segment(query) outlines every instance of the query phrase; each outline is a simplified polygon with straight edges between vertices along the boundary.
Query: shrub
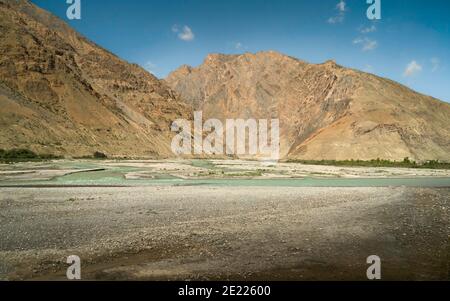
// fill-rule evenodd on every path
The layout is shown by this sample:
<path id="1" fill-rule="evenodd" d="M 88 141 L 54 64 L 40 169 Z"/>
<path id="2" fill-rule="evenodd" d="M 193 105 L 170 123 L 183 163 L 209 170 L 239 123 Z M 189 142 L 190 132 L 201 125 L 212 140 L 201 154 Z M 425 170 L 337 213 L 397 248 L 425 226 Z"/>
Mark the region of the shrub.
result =
<path id="1" fill-rule="evenodd" d="M 106 159 L 107 157 L 107 155 L 101 152 L 96 151 L 93 156 L 96 159 Z"/>
<path id="2" fill-rule="evenodd" d="M 343 160 L 345 161 L 325 160 L 318 161 L 310 160 L 288 160 L 288 162 L 315 165 L 342 166 L 361 167 L 395 167 L 416 168 L 439 169 L 450 169 L 450 163 L 440 162 L 435 160 L 431 160 L 420 164 L 414 161 L 409 158 L 406 158 L 402 161 L 393 161 L 381 159 L 374 159 L 369 161 L 357 160 Z"/>
<path id="3" fill-rule="evenodd" d="M 59 159 L 62 157 L 49 154 L 37 154 L 34 152 L 30 150 L 24 149 L 18 149 L 6 150 L 0 149 L 0 160 L 3 162 L 21 161 L 32 160 L 42 160 Z"/>
<path id="4" fill-rule="evenodd" d="M 0 152 L 1 156 L 1 158 L 8 159 L 36 159 L 40 157 L 35 153 L 32 151 L 25 149 L 12 149 L 12 150 Z"/>

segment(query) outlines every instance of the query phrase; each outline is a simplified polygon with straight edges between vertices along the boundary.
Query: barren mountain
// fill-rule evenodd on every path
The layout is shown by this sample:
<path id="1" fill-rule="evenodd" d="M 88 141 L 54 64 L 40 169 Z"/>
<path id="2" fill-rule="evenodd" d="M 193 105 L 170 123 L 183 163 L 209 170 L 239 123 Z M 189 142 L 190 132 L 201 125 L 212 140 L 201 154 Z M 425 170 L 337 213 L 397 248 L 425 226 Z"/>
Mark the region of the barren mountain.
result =
<path id="1" fill-rule="evenodd" d="M 98 151 L 114 156 L 142 156 L 171 157 L 170 142 L 173 135 L 170 131 L 171 122 L 178 118 L 190 118 L 192 114 L 191 106 L 204 112 L 204 118 L 254 118 L 259 119 L 280 118 L 282 157 L 296 159 L 373 159 L 377 158 L 401 160 L 405 157 L 421 160 L 436 159 L 450 161 L 450 105 L 430 97 L 422 95 L 392 81 L 354 70 L 344 68 L 331 61 L 316 66 L 275 52 L 237 55 L 210 55 L 199 68 L 184 66 L 174 72 L 163 82 L 136 65 L 127 63 L 78 34 L 64 22 L 26 0 L 0 0 L 0 149 L 25 148 L 41 153 L 77 156 L 88 155 Z"/>
<path id="2" fill-rule="evenodd" d="M 450 161 L 450 104 L 438 100 L 415 92 L 393 81 L 358 71 L 341 67 L 332 61 L 316 65 L 271 51 L 254 54 L 232 55 L 213 54 L 208 56 L 202 65 L 196 68 L 183 66 L 169 75 L 166 81 L 187 103 L 193 105 L 198 110 L 203 110 L 204 118 L 254 118 L 259 119 L 279 118 L 281 129 L 281 143 L 282 157 L 291 159 L 330 160 L 360 159 L 365 160 L 380 159 L 402 160 L 407 157 L 419 160 L 436 159 Z"/>
<path id="3" fill-rule="evenodd" d="M 126 62 L 84 38 L 59 19 L 25 0 L 0 0 L 0 149 L 27 148 L 37 152 L 77 156 L 90 155 L 95 151 L 100 151 L 112 156 L 171 156 L 170 143 L 171 139 L 170 124 L 174 119 L 191 116 L 191 110 L 177 99 L 172 91 L 162 82 L 138 66 Z"/>

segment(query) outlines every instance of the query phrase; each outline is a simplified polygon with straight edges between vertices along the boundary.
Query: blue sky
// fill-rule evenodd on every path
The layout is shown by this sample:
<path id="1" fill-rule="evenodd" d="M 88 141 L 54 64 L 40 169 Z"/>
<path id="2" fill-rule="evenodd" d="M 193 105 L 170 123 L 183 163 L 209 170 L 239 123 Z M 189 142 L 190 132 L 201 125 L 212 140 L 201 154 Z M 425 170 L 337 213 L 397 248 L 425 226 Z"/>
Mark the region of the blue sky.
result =
<path id="1" fill-rule="evenodd" d="M 52 12 L 65 20 L 78 31 L 98 44 L 130 62 L 139 64 L 161 78 L 183 64 L 195 66 L 200 65 L 208 53 L 237 53 L 276 50 L 312 63 L 320 63 L 330 59 L 336 60 L 338 64 L 366 71 L 395 80 L 425 94 L 450 102 L 450 0 L 382 0 L 382 20 L 371 21 L 365 16 L 368 5 L 365 0 L 153 0 L 82 0 L 82 19 L 70 21 L 66 19 L 66 0 L 32 0 L 39 6 Z"/>

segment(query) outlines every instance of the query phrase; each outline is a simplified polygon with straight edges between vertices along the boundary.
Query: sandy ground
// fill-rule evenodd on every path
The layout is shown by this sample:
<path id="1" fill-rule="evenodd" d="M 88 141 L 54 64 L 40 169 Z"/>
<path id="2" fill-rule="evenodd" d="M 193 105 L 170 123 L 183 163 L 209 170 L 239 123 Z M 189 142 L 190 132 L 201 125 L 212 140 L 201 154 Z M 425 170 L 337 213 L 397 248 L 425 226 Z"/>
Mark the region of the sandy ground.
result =
<path id="1" fill-rule="evenodd" d="M 185 187 L 73 188 L 0 188 L 0 279 L 27 279 L 46 280 L 65 279 L 66 257 L 77 254 L 82 259 L 82 277 L 86 280 L 274 280 L 366 280 L 366 258 L 370 255 L 379 255 L 382 261 L 382 275 L 384 280 L 450 280 L 450 188 L 329 188 L 215 187 L 189 186 Z"/>

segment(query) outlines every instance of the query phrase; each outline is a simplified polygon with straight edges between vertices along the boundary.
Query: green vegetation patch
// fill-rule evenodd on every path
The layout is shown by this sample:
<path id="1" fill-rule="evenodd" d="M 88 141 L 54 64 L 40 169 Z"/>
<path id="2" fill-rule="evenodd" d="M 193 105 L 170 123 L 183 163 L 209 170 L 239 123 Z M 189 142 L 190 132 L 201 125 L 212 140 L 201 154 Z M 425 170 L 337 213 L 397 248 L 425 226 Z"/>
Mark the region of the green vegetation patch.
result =
<path id="1" fill-rule="evenodd" d="M 360 160 L 346 160 L 342 161 L 330 160 L 288 160 L 287 163 L 299 163 L 309 165 L 341 166 L 350 167 L 392 167 L 407 168 L 430 169 L 450 169 L 450 163 L 446 162 L 441 162 L 437 160 L 431 160 L 420 163 L 418 163 L 406 157 L 403 161 L 393 161 L 381 159 L 377 159 L 368 161 Z"/>
<path id="2" fill-rule="evenodd" d="M 18 149 L 6 150 L 0 149 L 0 162 L 4 162 L 8 163 L 11 162 L 34 161 L 38 161 L 55 159 L 59 159 L 62 157 L 49 154 L 38 154 L 30 150 L 26 149 Z"/>

